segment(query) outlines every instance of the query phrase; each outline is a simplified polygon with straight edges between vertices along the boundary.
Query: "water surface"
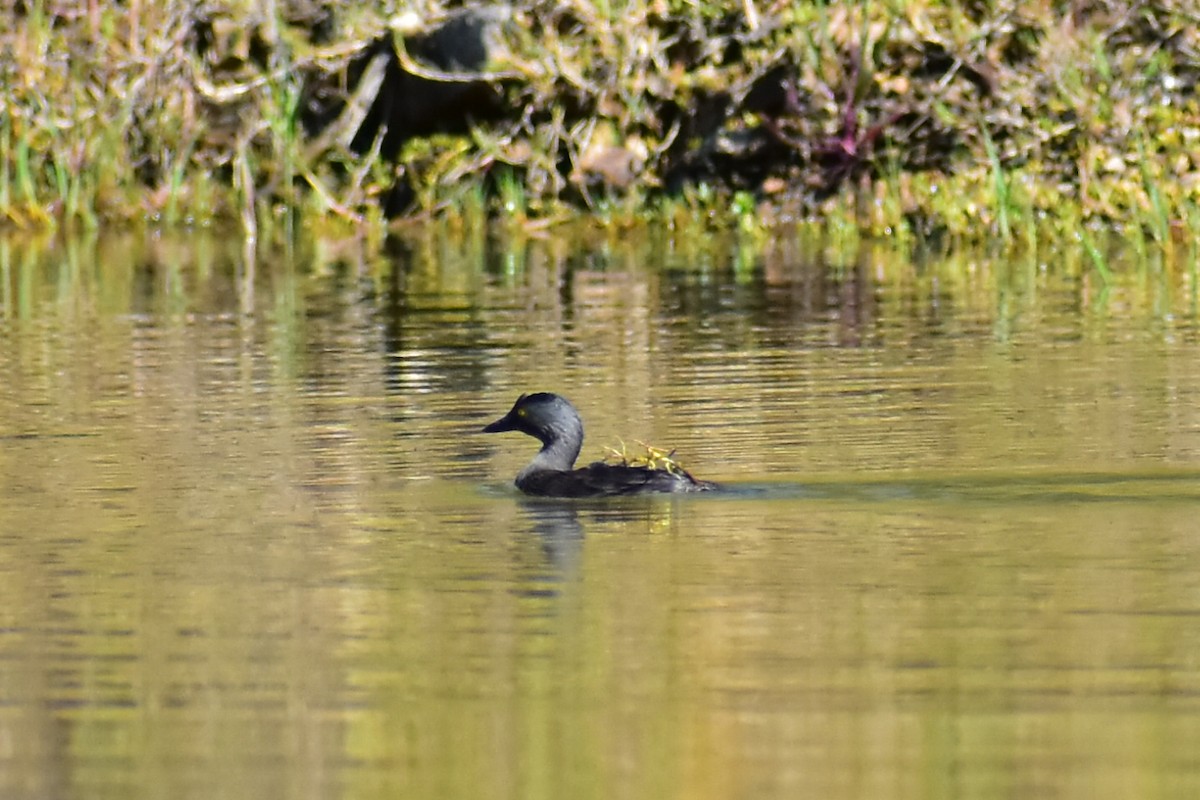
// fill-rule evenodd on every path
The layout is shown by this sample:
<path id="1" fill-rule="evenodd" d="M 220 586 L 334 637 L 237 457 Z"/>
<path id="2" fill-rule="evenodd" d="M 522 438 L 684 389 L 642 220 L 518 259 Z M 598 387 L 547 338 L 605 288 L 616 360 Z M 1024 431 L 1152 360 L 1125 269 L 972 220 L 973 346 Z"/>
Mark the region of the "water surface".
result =
<path id="1" fill-rule="evenodd" d="M 208 237 L 0 244 L 0 793 L 2 798 L 289 798 L 1192 797 L 1200 785 L 1200 367 L 1194 270 L 1117 256 L 1113 285 L 1103 286 L 1070 249 L 1017 257 L 927 256 L 825 246 L 788 234 L 754 249 L 729 237 L 631 236 L 506 240 L 457 231 L 388 248 L 304 246 L 247 261 L 239 243 Z M 522 391 L 557 390 L 573 399 L 587 422 L 586 459 L 641 441 L 672 447 L 695 474 L 731 485 L 724 495 L 569 503 L 521 498 L 509 482 L 537 447 L 528 437 L 479 435 Z"/>

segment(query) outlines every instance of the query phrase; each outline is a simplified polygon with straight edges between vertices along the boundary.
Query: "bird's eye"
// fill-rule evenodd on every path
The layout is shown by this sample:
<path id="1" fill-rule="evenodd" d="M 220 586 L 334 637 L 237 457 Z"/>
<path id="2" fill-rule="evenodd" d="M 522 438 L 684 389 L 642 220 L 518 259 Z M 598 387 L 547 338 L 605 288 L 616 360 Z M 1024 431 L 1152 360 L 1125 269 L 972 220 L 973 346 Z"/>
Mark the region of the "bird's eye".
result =
<path id="1" fill-rule="evenodd" d="M 527 410 L 523 408 L 522 409 L 518 409 L 517 414 L 519 416 L 523 418 L 527 415 Z"/>

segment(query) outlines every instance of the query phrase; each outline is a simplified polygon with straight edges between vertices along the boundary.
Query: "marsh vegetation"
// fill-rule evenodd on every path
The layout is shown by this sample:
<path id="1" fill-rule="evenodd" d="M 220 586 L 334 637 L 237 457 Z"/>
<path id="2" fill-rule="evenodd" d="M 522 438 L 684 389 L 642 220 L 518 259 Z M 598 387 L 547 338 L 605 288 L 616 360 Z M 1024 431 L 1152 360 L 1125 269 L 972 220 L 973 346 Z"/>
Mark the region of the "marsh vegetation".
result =
<path id="1" fill-rule="evenodd" d="M 1021 242 L 1049 234 L 1079 236 L 1099 271 L 1105 266 L 1096 231 L 1112 228 L 1153 248 L 1194 241 L 1200 228 L 1200 10 L 1184 0 L 1124 0 L 859 3 L 646 0 L 457 6 L 328 0 L 84 3 L 67 0 L 8 0 L 0 48 L 10 55 L 0 66 L 0 223 L 19 229 L 147 221 L 170 225 L 240 224 L 245 230 L 376 226 L 432 216 L 489 218 L 536 226 L 583 213 L 608 224 L 694 221 L 748 228 L 810 218 L 871 235 Z"/>

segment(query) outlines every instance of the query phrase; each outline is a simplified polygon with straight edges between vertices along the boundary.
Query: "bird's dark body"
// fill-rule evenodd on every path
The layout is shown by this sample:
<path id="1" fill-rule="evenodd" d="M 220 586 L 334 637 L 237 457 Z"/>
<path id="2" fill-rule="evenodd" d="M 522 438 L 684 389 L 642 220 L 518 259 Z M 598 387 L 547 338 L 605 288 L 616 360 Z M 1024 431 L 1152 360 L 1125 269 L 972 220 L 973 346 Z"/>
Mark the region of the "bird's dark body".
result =
<path id="1" fill-rule="evenodd" d="M 542 470 L 523 475 L 516 480 L 516 486 L 527 494 L 543 496 L 572 497 L 620 496 L 648 493 L 668 493 L 708 491 L 717 487 L 711 482 L 697 480 L 688 473 L 679 473 L 639 466 L 615 465 L 602 462 L 595 462 L 585 467 L 568 471 Z"/>

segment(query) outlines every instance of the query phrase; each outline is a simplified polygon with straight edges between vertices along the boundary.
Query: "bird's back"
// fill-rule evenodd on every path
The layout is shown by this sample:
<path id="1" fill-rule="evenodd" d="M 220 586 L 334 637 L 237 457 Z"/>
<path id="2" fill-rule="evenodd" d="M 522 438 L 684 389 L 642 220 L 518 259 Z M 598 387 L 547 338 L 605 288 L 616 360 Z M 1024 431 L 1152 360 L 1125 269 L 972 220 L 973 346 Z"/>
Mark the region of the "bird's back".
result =
<path id="1" fill-rule="evenodd" d="M 640 466 L 618 465 L 595 462 L 586 467 L 567 471 L 551 470 L 535 471 L 518 478 L 517 487 L 529 494 L 554 497 L 593 497 L 664 493 L 679 493 L 711 491 L 719 487 L 714 483 L 695 479 L 684 470 L 669 470 Z"/>

